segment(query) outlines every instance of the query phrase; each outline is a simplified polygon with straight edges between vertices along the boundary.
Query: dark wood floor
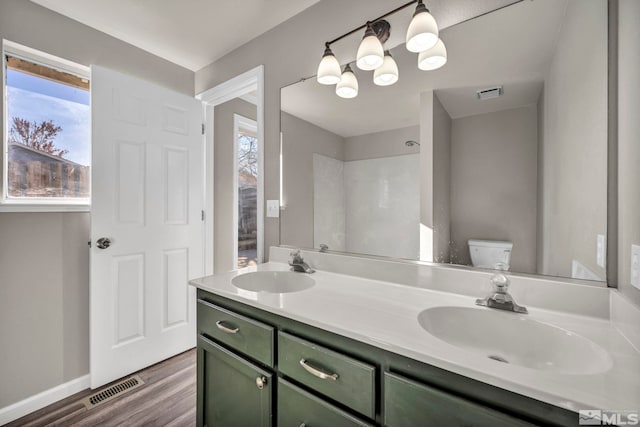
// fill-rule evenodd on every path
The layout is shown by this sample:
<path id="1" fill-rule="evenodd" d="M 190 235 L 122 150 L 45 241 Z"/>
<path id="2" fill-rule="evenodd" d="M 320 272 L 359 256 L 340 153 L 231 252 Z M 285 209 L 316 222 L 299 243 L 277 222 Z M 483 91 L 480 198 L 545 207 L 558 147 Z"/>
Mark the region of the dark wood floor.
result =
<path id="1" fill-rule="evenodd" d="M 196 353 L 193 349 L 145 369 L 137 373 L 146 384 L 113 400 L 104 403 L 89 410 L 81 403 L 81 399 L 95 392 L 108 387 L 108 385 L 96 390 L 86 390 L 30 414 L 7 425 L 6 427 L 27 426 L 31 427 L 46 426 L 154 426 L 194 426 L 196 419 Z"/>

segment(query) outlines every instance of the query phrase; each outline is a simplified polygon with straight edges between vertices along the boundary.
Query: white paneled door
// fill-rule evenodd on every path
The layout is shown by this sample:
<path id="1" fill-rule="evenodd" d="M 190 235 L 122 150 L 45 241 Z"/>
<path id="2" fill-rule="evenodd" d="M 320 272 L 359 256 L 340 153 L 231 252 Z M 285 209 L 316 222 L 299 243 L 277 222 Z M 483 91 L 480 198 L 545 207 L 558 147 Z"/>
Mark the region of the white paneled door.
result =
<path id="1" fill-rule="evenodd" d="M 191 97 L 94 65 L 91 72 L 92 148 L 91 271 L 90 298 L 90 368 L 92 389 L 193 347 L 195 343 L 195 290 L 188 286 L 188 279 L 203 276 L 203 139 L 201 134 L 202 104 Z"/>

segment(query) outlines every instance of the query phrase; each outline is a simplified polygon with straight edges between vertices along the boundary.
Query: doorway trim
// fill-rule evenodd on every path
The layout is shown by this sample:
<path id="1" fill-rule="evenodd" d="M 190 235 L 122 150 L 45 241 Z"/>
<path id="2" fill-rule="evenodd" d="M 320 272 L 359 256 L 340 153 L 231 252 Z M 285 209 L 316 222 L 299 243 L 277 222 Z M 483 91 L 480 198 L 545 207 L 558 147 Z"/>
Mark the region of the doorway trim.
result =
<path id="1" fill-rule="evenodd" d="M 262 201 L 257 208 L 258 223 L 257 250 L 258 263 L 263 262 L 264 242 L 264 108 L 264 66 L 260 65 L 198 94 L 195 97 L 203 102 L 205 122 L 205 213 L 206 217 L 205 226 L 205 274 L 209 275 L 214 273 L 213 261 L 215 256 L 214 245 L 214 113 L 215 106 L 236 98 L 250 99 L 247 95 L 256 90 L 255 102 L 257 110 L 256 120 L 257 124 L 257 135 L 259 143 L 258 158 L 258 200 Z"/>

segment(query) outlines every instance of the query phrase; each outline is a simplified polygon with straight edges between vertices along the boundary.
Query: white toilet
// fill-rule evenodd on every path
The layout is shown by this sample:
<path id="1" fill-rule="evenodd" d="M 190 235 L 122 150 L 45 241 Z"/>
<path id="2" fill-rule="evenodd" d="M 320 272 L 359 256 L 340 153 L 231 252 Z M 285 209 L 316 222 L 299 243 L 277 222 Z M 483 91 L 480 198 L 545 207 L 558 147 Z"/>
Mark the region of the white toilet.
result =
<path id="1" fill-rule="evenodd" d="M 472 264 L 475 267 L 500 270 L 509 270 L 510 266 L 510 259 L 513 243 L 508 241 L 481 240 L 469 239 L 468 243 Z"/>

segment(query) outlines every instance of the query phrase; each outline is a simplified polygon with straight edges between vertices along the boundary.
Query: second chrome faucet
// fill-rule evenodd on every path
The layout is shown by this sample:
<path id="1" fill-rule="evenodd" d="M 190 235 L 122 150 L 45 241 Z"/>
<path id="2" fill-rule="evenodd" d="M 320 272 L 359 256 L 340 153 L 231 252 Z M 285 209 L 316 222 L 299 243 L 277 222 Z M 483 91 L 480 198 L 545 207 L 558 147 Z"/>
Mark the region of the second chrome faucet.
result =
<path id="1" fill-rule="evenodd" d="M 292 267 L 291 270 L 297 272 L 301 272 L 310 274 L 316 271 L 310 267 L 304 260 L 299 249 L 290 253 L 291 257 L 289 264 Z"/>
<path id="2" fill-rule="evenodd" d="M 491 293 L 485 298 L 476 300 L 477 305 L 524 314 L 528 313 L 527 308 L 519 305 L 514 301 L 512 296 L 507 291 L 510 283 L 508 278 L 502 274 L 495 274 L 490 279 L 493 289 Z"/>

